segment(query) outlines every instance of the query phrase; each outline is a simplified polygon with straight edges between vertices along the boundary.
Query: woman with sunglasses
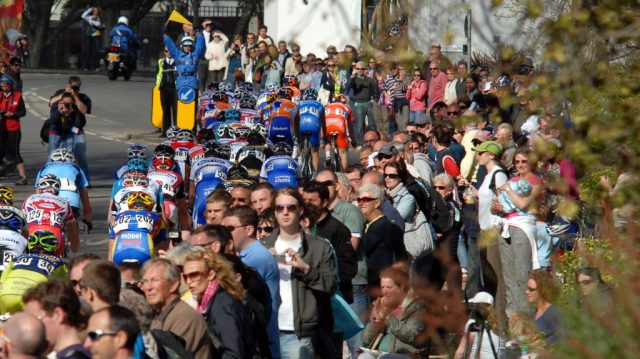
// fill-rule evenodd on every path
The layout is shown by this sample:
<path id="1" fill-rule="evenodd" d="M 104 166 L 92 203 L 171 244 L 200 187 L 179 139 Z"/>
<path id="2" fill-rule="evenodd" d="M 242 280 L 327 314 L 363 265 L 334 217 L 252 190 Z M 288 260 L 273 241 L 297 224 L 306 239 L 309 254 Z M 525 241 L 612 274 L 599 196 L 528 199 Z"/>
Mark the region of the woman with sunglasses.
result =
<path id="1" fill-rule="evenodd" d="M 409 101 L 410 115 L 409 123 L 414 123 L 419 118 L 426 116 L 426 104 L 427 84 L 423 77 L 422 71 L 419 69 L 414 69 L 413 74 L 413 79 L 407 89 L 406 96 Z"/>
<path id="2" fill-rule="evenodd" d="M 534 307 L 533 319 L 539 332 L 541 333 L 547 345 L 557 342 L 560 329 L 561 315 L 561 311 L 554 303 L 560 293 L 560 289 L 552 274 L 545 270 L 533 270 L 528 276 L 525 289 L 528 302 Z"/>
<path id="3" fill-rule="evenodd" d="M 256 230 L 257 238 L 260 240 L 270 235 L 278 226 L 273 210 L 269 209 L 260 214 L 258 220 L 258 226 Z"/>
<path id="4" fill-rule="evenodd" d="M 507 315 L 527 309 L 527 302 L 524 293 L 529 271 L 540 268 L 537 257 L 535 214 L 538 202 L 541 198 L 544 189 L 542 179 L 533 172 L 534 163 L 532 163 L 530 153 L 526 148 L 521 148 L 516 151 L 514 162 L 518 175 L 510 179 L 509 182 L 517 182 L 523 179 L 531 185 L 532 189 L 528 195 L 518 195 L 507 183 L 497 186 L 497 191 L 506 194 L 511 202 L 517 207 L 517 211 L 507 214 L 503 213 L 504 207 L 496 201 L 491 204 L 491 212 L 498 214 L 502 219 L 502 230 L 499 248 L 500 260 L 502 268 L 510 268 L 502 272 L 506 291 L 507 305 L 506 309 Z"/>
<path id="5" fill-rule="evenodd" d="M 411 221 L 414 217 L 416 206 L 416 201 L 413 195 L 410 194 L 405 185 L 408 181 L 410 176 L 403 162 L 390 162 L 385 164 L 383 173 L 386 192 L 392 199 L 393 204 L 405 221 Z"/>

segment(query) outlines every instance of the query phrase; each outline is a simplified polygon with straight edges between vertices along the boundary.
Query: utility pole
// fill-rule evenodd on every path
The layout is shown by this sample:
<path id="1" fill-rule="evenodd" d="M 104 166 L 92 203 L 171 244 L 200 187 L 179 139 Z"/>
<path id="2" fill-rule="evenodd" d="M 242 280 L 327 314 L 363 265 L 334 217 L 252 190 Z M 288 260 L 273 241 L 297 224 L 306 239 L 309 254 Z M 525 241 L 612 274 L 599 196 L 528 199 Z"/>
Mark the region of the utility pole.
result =
<path id="1" fill-rule="evenodd" d="M 467 65 L 468 71 L 471 71 L 471 61 L 472 55 L 471 57 L 472 52 L 471 49 L 472 17 L 471 9 L 470 6 L 467 10 L 467 14 L 465 18 L 464 28 L 465 32 L 465 35 L 467 39 Z"/>

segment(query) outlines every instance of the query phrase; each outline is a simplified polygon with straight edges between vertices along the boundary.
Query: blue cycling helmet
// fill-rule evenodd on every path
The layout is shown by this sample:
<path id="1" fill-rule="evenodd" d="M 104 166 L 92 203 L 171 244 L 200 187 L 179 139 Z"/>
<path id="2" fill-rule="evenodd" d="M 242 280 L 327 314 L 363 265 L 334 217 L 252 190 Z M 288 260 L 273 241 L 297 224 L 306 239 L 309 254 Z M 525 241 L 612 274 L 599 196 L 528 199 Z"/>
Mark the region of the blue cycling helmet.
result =
<path id="1" fill-rule="evenodd" d="M 14 207 L 10 206 L 0 206 L 0 228 L 5 228 L 17 232 L 21 232 L 25 225 L 25 221 L 24 216 L 22 211 Z"/>
<path id="2" fill-rule="evenodd" d="M 309 89 L 304 90 L 302 94 L 303 101 L 304 100 L 317 100 L 318 96 L 318 94 L 316 90 L 312 88 L 307 88 Z"/>
<path id="3" fill-rule="evenodd" d="M 241 97 L 238 102 L 240 108 L 245 109 L 254 109 L 256 105 L 256 99 L 252 96 L 248 94 L 245 94 L 247 95 Z"/>
<path id="4" fill-rule="evenodd" d="M 143 158 L 143 159 L 147 158 L 147 147 L 143 145 L 139 144 L 133 144 L 128 147 L 128 157 L 131 158 Z"/>
<path id="5" fill-rule="evenodd" d="M 241 116 L 241 112 L 236 109 L 230 109 L 226 110 L 224 115 L 225 117 L 225 121 L 227 121 L 240 120 Z"/>
<path id="6" fill-rule="evenodd" d="M 133 171 L 147 173 L 149 168 L 148 163 L 145 159 L 139 158 L 133 158 L 128 161 L 127 165 L 128 171 Z"/>

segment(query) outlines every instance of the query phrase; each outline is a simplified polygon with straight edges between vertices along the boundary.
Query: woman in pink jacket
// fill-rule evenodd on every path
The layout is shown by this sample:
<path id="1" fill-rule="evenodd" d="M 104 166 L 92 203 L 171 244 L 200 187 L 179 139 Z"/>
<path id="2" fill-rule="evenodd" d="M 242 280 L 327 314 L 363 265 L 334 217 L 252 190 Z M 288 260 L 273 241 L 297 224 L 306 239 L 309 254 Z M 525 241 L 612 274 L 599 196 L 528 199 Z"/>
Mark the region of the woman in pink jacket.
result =
<path id="1" fill-rule="evenodd" d="M 410 104 L 410 118 L 409 123 L 414 123 L 418 119 L 424 117 L 426 114 L 426 104 L 427 84 L 420 69 L 415 69 L 413 72 L 413 80 L 407 90 L 406 96 Z"/>

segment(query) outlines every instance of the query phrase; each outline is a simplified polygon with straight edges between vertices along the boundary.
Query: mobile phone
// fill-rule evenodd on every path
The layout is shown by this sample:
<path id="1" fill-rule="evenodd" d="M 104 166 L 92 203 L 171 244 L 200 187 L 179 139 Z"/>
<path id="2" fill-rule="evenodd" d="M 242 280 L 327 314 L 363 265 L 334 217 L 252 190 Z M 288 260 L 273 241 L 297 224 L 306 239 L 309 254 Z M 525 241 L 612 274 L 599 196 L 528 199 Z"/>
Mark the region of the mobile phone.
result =
<path id="1" fill-rule="evenodd" d="M 279 254 L 275 255 L 277 263 L 286 264 L 286 256 L 283 254 Z"/>

